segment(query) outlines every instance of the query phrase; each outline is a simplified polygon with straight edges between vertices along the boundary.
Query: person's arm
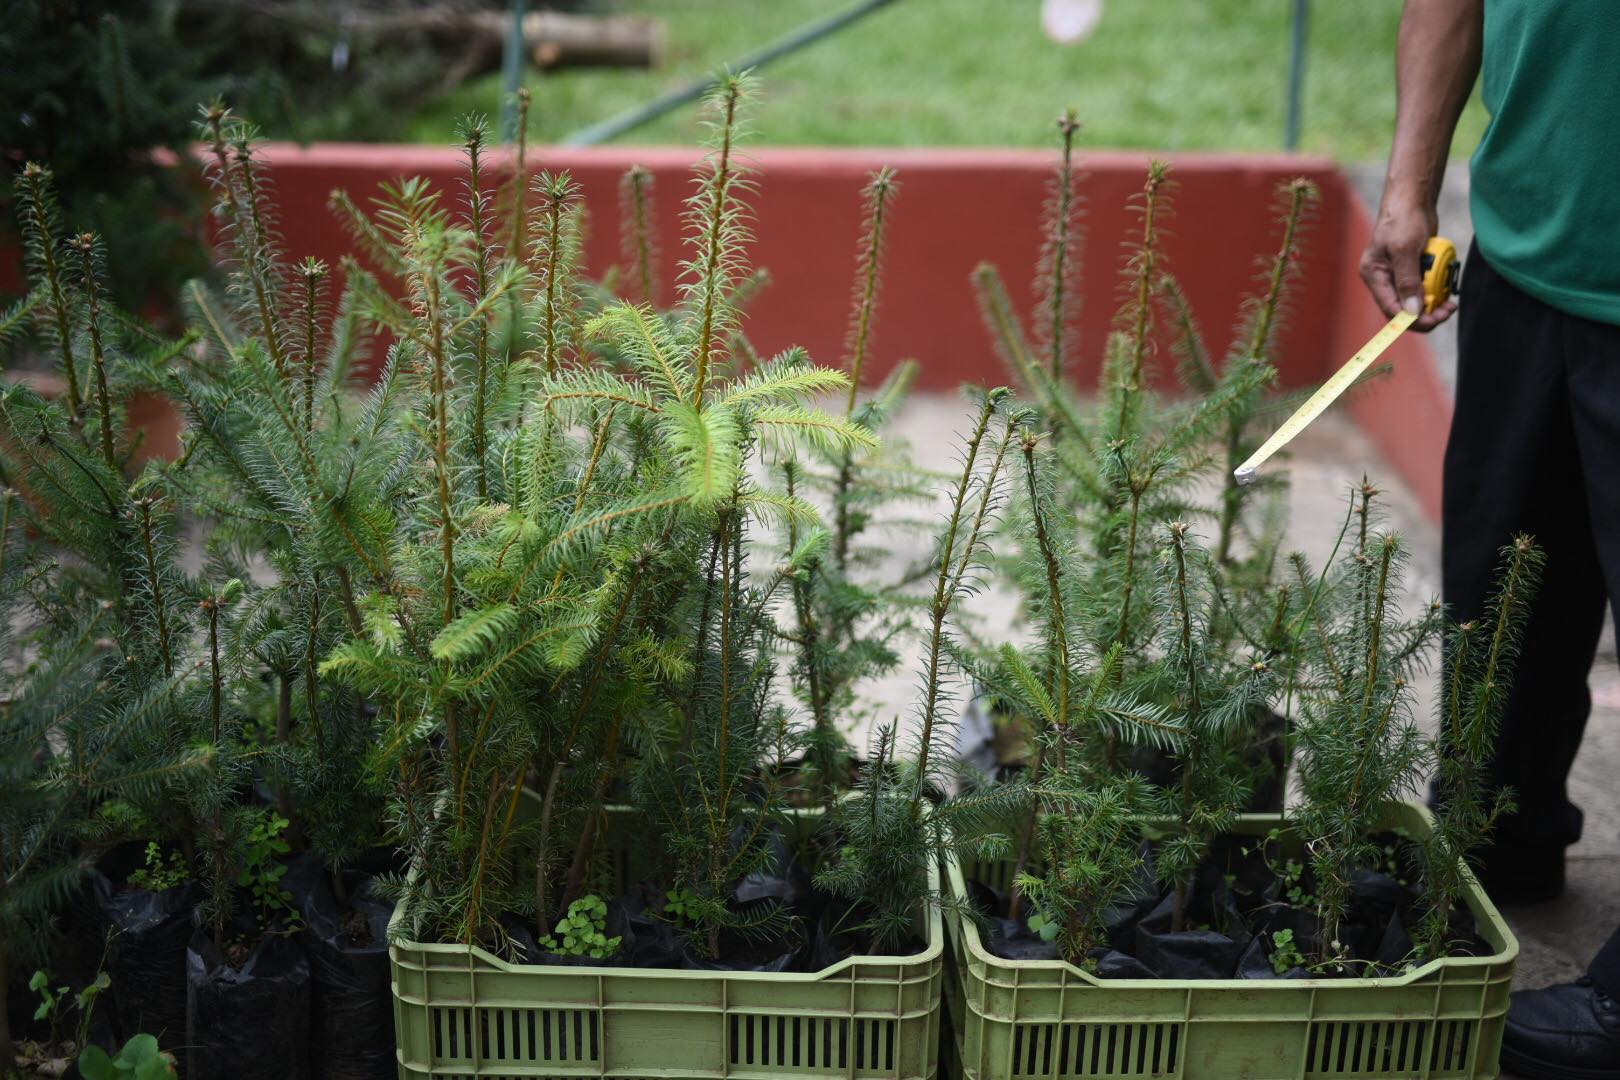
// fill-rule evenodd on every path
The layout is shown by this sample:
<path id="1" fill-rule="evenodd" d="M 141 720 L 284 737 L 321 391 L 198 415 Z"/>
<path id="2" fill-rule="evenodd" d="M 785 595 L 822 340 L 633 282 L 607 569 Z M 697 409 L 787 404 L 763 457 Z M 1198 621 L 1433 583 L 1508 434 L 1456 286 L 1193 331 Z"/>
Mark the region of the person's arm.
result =
<path id="1" fill-rule="evenodd" d="M 1369 291 L 1387 317 L 1403 310 L 1422 311 L 1421 259 L 1426 241 L 1438 231 L 1437 203 L 1454 129 L 1480 67 L 1484 0 L 1406 0 L 1400 26 L 1397 59 L 1398 104 L 1395 131 L 1382 199 L 1370 242 L 1360 261 L 1360 273 Z M 1456 309 L 1455 297 L 1417 320 L 1413 328 L 1426 331 L 1446 320 Z"/>

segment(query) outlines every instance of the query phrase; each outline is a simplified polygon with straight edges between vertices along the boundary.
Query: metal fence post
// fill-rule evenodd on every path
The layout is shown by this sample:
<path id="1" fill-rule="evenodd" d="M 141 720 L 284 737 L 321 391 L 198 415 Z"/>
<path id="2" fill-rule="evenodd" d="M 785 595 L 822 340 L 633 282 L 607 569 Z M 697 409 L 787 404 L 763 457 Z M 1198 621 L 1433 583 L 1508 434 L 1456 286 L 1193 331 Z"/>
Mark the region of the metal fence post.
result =
<path id="1" fill-rule="evenodd" d="M 1290 151 L 1298 149 L 1302 122 L 1303 96 L 1309 10 L 1309 0 L 1294 0 L 1291 39 L 1291 49 L 1287 93 L 1287 108 L 1284 141 L 1285 148 Z"/>

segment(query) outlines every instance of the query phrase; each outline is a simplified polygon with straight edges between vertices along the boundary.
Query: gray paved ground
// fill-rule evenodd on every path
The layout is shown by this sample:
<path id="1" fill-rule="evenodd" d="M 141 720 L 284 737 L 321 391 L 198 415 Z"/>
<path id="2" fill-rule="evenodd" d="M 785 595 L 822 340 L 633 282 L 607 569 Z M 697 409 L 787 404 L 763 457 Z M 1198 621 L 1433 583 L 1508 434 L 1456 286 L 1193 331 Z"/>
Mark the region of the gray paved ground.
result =
<path id="1" fill-rule="evenodd" d="M 1505 911 L 1522 944 L 1517 986 L 1534 987 L 1578 977 L 1587 959 L 1620 920 L 1620 785 L 1616 781 L 1616 766 L 1620 764 L 1620 678 L 1611 629 L 1591 677 L 1595 710 L 1572 779 L 1572 796 L 1586 811 L 1585 837 L 1571 852 L 1568 894 L 1559 901 Z M 1408 588 L 1414 602 L 1436 595 L 1439 588 L 1439 533 L 1363 435 L 1342 416 L 1330 414 L 1312 426 L 1294 443 L 1290 513 L 1292 542 L 1319 563 L 1328 555 L 1344 512 L 1343 494 L 1366 473 L 1383 488 L 1386 524 L 1406 537 L 1412 557 Z M 895 433 L 909 439 L 917 461 L 945 469 L 954 458 L 955 435 L 965 425 L 962 400 L 949 396 L 920 396 L 896 420 Z M 985 631 L 1012 630 L 1017 619 L 1009 596 L 993 590 L 975 599 L 973 609 Z M 916 679 L 909 667 L 878 689 L 881 719 L 906 716 Z M 893 529 L 886 541 L 896 560 L 920 557 L 928 551 L 929 535 L 924 528 Z M 928 519 L 926 507 L 916 516 Z"/>

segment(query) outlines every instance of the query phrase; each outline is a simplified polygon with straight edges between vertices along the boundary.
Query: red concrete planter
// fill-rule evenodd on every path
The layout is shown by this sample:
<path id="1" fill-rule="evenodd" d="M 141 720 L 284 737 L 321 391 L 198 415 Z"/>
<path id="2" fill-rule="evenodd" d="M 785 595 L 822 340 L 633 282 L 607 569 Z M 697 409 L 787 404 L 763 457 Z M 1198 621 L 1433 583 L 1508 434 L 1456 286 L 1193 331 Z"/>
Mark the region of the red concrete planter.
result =
<path id="1" fill-rule="evenodd" d="M 1040 243 L 1039 220 L 1053 155 L 1039 150 L 761 149 L 752 156 L 759 169 L 753 261 L 771 273 L 772 284 L 754 304 L 748 330 L 758 347 L 771 351 L 800 343 L 822 362 L 837 363 L 845 334 L 863 179 L 880 164 L 897 167 L 902 191 L 892 219 L 874 376 L 903 357 L 920 360 L 924 387 L 1005 381 L 979 320 L 969 274 L 980 261 L 998 263 L 1018 305 L 1033 306 L 1032 267 Z M 1259 258 L 1273 242 L 1272 195 L 1278 181 L 1301 174 L 1318 182 L 1324 196 L 1303 267 L 1306 276 L 1282 343 L 1279 367 L 1286 384 L 1299 387 L 1320 380 L 1382 322 L 1354 271 L 1369 228 L 1368 216 L 1343 176 L 1325 159 L 1305 155 L 1171 155 L 1179 190 L 1166 244 L 1169 267 L 1180 277 L 1213 347 L 1221 347 Z M 463 166 L 456 148 L 362 144 L 271 145 L 265 149 L 289 256 L 315 255 L 334 264 L 353 247 L 325 204 L 332 189 L 343 188 L 362 204 L 388 179 L 421 175 L 456 196 Z M 1350 404 L 1353 414 L 1432 514 L 1438 511 L 1440 458 L 1451 406 L 1425 343 L 1410 337 L 1391 349 L 1396 374 Z M 539 148 L 530 156 L 533 169 L 569 170 L 581 184 L 592 223 L 586 254 L 588 271 L 599 274 L 617 258 L 617 180 L 625 168 L 638 163 L 655 173 L 665 299 L 672 297 L 675 263 L 683 254 L 680 213 L 695 155 L 686 148 Z M 1091 151 L 1084 156 L 1086 212 L 1078 379 L 1093 380 L 1118 293 L 1121 246 L 1136 228 L 1130 197 L 1140 189 L 1149 154 Z"/>

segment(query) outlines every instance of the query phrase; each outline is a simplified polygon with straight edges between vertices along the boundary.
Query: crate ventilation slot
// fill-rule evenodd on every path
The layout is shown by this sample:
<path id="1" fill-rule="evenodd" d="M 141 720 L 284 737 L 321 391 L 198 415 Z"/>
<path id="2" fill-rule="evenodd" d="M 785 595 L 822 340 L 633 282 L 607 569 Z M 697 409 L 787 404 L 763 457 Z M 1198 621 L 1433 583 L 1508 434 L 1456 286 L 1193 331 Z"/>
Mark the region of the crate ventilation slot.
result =
<path id="1" fill-rule="evenodd" d="M 592 1010 L 558 1009 L 436 1007 L 429 1009 L 433 1035 L 433 1060 L 441 1064 L 480 1063 L 528 1063 L 597 1064 L 601 1055 L 599 1016 Z"/>
<path id="2" fill-rule="evenodd" d="M 1021 1024 L 1014 1026 L 1012 1076 L 1059 1079 L 1101 1076 L 1118 1077 L 1148 1077 L 1176 1074 L 1181 1043 L 1181 1024 Z"/>
<path id="3" fill-rule="evenodd" d="M 729 1016 L 729 1059 L 732 1066 L 825 1072 L 830 1069 L 891 1073 L 895 1066 L 897 1027 L 895 1019 L 857 1019 L 734 1013 Z"/>
<path id="4" fill-rule="evenodd" d="M 1475 1022 L 1470 1020 L 1442 1020 L 1438 1021 L 1342 1022 L 1318 1021 L 1311 1026 L 1307 1052 L 1307 1076 L 1314 1077 L 1467 1075 L 1471 1054 Z"/>

